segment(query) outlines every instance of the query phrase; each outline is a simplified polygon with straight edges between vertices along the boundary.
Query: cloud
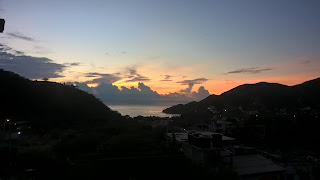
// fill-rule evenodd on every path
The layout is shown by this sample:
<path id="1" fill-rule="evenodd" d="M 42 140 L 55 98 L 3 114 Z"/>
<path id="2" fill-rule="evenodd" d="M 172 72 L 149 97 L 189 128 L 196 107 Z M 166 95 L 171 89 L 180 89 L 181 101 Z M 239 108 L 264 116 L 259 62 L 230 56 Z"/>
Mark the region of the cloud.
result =
<path id="1" fill-rule="evenodd" d="M 118 81 L 122 79 L 123 78 L 115 74 L 107 74 L 92 72 L 94 73 L 89 73 L 84 77 L 96 77 L 95 79 L 88 81 L 85 82 L 91 84 L 92 83 L 107 84 L 111 84 Z"/>
<path id="2" fill-rule="evenodd" d="M 44 57 L 40 57 L 26 56 L 23 52 L 17 51 L 11 48 L 4 45 L 0 44 L 0 68 L 5 70 L 14 72 L 24 77 L 32 79 L 51 78 L 64 77 L 60 74 L 68 67 L 65 65 L 56 63 L 52 60 Z"/>
<path id="3" fill-rule="evenodd" d="M 245 68 L 239 69 L 232 71 L 230 71 L 226 73 L 224 73 L 225 75 L 228 74 L 254 74 L 261 73 L 265 71 L 275 70 L 274 69 L 274 68 L 269 67 L 265 68 L 259 67 L 254 67 L 250 68 Z"/>
<path id="4" fill-rule="evenodd" d="M 134 68 L 128 68 L 129 74 L 132 75 L 137 75 L 137 70 Z"/>
<path id="5" fill-rule="evenodd" d="M 194 84 L 191 83 L 187 85 L 189 86 L 185 89 L 180 90 L 179 92 L 181 93 L 185 93 L 190 94 L 194 85 Z"/>
<path id="6" fill-rule="evenodd" d="M 207 81 L 209 79 L 203 78 L 196 78 L 198 79 L 189 80 L 185 80 L 177 82 L 178 83 L 182 84 L 183 85 L 187 85 L 194 84 L 192 85 L 197 84 L 201 84 Z"/>
<path id="7" fill-rule="evenodd" d="M 33 42 L 37 41 L 35 39 L 24 35 L 20 33 L 16 32 L 17 33 L 6 33 L 8 36 L 13 38 L 20 39 L 32 42 Z"/>
<path id="8" fill-rule="evenodd" d="M 201 84 L 208 80 L 209 79 L 203 78 L 196 78 L 198 79 L 189 80 L 185 80 L 177 82 L 178 83 L 182 84 L 183 85 L 187 85 L 189 86 L 185 89 L 180 90 L 179 92 L 182 93 L 190 94 L 192 91 L 193 86 L 196 84 Z"/>
<path id="9" fill-rule="evenodd" d="M 127 67 L 126 69 L 126 73 L 127 73 L 129 74 L 125 75 L 126 78 L 130 78 L 131 79 L 124 81 L 127 82 L 145 82 L 150 81 L 150 78 L 149 78 L 138 73 L 136 67 Z"/>
<path id="10" fill-rule="evenodd" d="M 209 96 L 210 94 L 208 90 L 207 90 L 202 86 L 200 86 L 198 90 L 198 92 L 192 92 L 192 98 L 194 99 L 199 99 L 197 100 L 202 99 L 203 99 Z"/>
<path id="11" fill-rule="evenodd" d="M 171 78 L 173 76 L 169 75 L 165 75 L 165 79 L 167 80 Z"/>
<path id="12" fill-rule="evenodd" d="M 147 82 L 151 80 L 148 78 L 148 77 L 140 75 L 141 74 L 137 74 L 135 77 L 129 80 L 124 81 L 127 82 Z"/>
<path id="13" fill-rule="evenodd" d="M 80 66 L 82 64 L 78 62 L 73 62 L 75 63 L 64 63 L 65 66 Z"/>
<path id="14" fill-rule="evenodd" d="M 169 75 L 165 75 L 165 78 L 162 80 L 160 81 L 172 81 L 171 78 L 173 76 Z"/>
<path id="15" fill-rule="evenodd" d="M 193 101 L 197 101 L 201 100 L 209 95 L 209 93 L 203 86 L 199 87 L 198 91 L 187 94 L 178 92 L 166 94 L 159 94 L 158 92 L 154 91 L 148 86 L 143 83 L 144 82 L 139 82 L 137 88 L 133 87 L 133 86 L 129 88 L 122 86 L 121 89 L 115 85 L 103 83 L 95 87 L 88 87 L 86 83 L 80 83 L 77 82 L 68 84 L 76 84 L 77 87 L 87 92 L 90 92 L 98 98 L 107 104 L 111 103 L 114 104 L 123 104 L 121 103 L 130 104 L 168 104 L 185 103 Z"/>
<path id="16" fill-rule="evenodd" d="M 312 63 L 312 60 L 305 60 L 301 61 L 301 64 L 308 64 Z"/>

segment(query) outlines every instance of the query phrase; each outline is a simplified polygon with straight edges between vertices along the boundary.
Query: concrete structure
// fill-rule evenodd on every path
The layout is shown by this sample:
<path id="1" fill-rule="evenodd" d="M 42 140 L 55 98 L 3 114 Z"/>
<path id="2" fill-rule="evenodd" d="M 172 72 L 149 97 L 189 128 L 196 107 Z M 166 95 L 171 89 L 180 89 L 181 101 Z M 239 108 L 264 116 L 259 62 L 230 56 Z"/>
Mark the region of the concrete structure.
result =
<path id="1" fill-rule="evenodd" d="M 246 155 L 234 156 L 233 159 L 233 166 L 236 172 L 240 177 L 241 179 L 246 180 L 255 180 L 274 179 L 279 179 L 284 177 L 285 168 L 279 165 L 274 163 L 273 161 L 262 156 L 260 155 L 254 154 L 252 155 Z"/>
<path id="2" fill-rule="evenodd" d="M 223 144 L 227 144 L 236 140 L 230 137 L 224 136 L 222 134 L 209 132 L 201 132 L 195 131 L 193 132 L 196 137 L 189 135 L 192 133 L 176 133 L 174 134 L 176 142 L 180 144 L 181 150 L 185 155 L 187 157 L 191 159 L 198 164 L 202 164 L 206 166 L 213 166 L 224 163 L 231 163 L 232 159 L 232 152 L 222 147 Z M 167 133 L 166 135 L 168 139 L 172 139 L 172 133 Z M 216 137 L 219 137 L 215 135 L 219 135 L 221 143 L 214 143 L 217 141 Z"/>

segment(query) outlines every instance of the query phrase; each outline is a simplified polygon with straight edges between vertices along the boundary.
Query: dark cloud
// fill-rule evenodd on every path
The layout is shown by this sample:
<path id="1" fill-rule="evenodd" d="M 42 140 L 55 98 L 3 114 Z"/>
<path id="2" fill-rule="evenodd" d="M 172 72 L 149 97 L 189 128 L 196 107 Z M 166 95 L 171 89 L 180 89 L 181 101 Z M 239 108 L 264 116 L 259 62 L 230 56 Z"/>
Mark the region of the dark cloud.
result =
<path id="1" fill-rule="evenodd" d="M 207 90 L 202 86 L 200 86 L 198 90 L 198 92 L 192 92 L 192 98 L 198 100 L 204 99 L 205 98 L 209 96 L 210 94 L 208 90 Z"/>
<path id="2" fill-rule="evenodd" d="M 128 67 L 126 68 L 129 74 L 132 75 L 137 75 L 137 72 L 136 67 Z"/>
<path id="3" fill-rule="evenodd" d="M 85 75 L 85 77 L 99 77 L 97 75 L 93 75 L 89 73 L 90 74 Z"/>
<path id="4" fill-rule="evenodd" d="M 149 86 L 145 85 L 143 82 L 139 82 L 137 89 L 133 86 L 129 88 L 122 86 L 120 90 L 116 85 L 102 83 L 96 87 L 89 87 L 84 83 L 80 83 L 76 82 L 70 84 L 75 84 L 78 88 L 88 92 L 90 92 L 104 102 L 108 104 L 109 103 L 118 104 L 116 103 L 143 104 L 156 104 L 160 103 L 162 104 L 185 103 L 193 101 L 197 101 L 201 100 L 209 95 L 209 93 L 203 86 L 199 87 L 198 92 L 190 92 L 189 94 L 176 92 L 162 95 L 157 92 L 152 90 Z"/>
<path id="5" fill-rule="evenodd" d="M 126 78 L 133 78 L 135 76 L 131 75 L 127 75 Z"/>
<path id="6" fill-rule="evenodd" d="M 151 80 L 148 78 L 148 77 L 140 75 L 141 74 L 137 74 L 135 77 L 129 80 L 124 81 L 127 82 L 146 82 Z"/>
<path id="7" fill-rule="evenodd" d="M 36 40 L 35 39 L 24 35 L 20 33 L 5 33 L 10 37 L 20 39 L 28 41 L 35 42 Z"/>
<path id="8" fill-rule="evenodd" d="M 185 80 L 177 82 L 178 83 L 182 84 L 183 85 L 187 85 L 189 86 L 185 89 L 183 89 L 179 91 L 180 93 L 191 94 L 193 86 L 196 84 L 201 84 L 207 81 L 209 79 L 203 78 L 196 78 L 198 79 L 189 80 Z"/>
<path id="9" fill-rule="evenodd" d="M 207 81 L 209 79 L 203 78 L 196 78 L 198 79 L 189 80 L 185 80 L 177 82 L 178 83 L 182 84 L 183 85 L 187 85 L 194 84 L 192 85 L 197 84 L 201 84 Z"/>
<path id="10" fill-rule="evenodd" d="M 258 67 L 253 67 L 251 68 L 245 68 L 239 69 L 225 73 L 226 74 L 254 74 L 261 73 L 265 71 L 275 70 L 273 69 L 275 68 L 269 68 L 271 67 L 266 68 Z"/>
<path id="11" fill-rule="evenodd" d="M 167 80 L 171 78 L 173 76 L 169 75 L 165 75 L 165 79 Z"/>
<path id="12" fill-rule="evenodd" d="M 35 57 L 23 55 L 23 53 L 19 51 L 16 51 L 11 48 L 4 45 L 0 44 L 0 68 L 5 70 L 14 72 L 24 77 L 32 79 L 51 78 L 64 77 L 60 74 L 68 67 L 65 65 L 56 63 L 50 59 L 42 57 Z"/>
<path id="13" fill-rule="evenodd" d="M 187 88 L 185 89 L 180 90 L 179 92 L 181 93 L 185 93 L 190 94 L 194 85 L 193 83 L 189 83 Z"/>
<path id="14" fill-rule="evenodd" d="M 165 78 L 162 80 L 160 81 L 172 81 L 171 78 L 173 76 L 169 75 L 165 75 Z"/>
<path id="15" fill-rule="evenodd" d="M 111 84 L 118 81 L 122 79 L 123 78 L 115 74 L 107 74 L 92 72 L 94 73 L 89 73 L 85 76 L 88 77 L 96 77 L 95 79 L 85 82 L 88 83 L 95 83 L 104 84 L 102 83 L 107 84 Z"/>
<path id="16" fill-rule="evenodd" d="M 309 64 L 313 62 L 313 61 L 308 59 L 307 60 L 303 60 L 302 59 L 301 64 Z"/>
<path id="17" fill-rule="evenodd" d="M 126 82 L 146 82 L 151 80 L 149 78 L 138 73 L 136 67 L 127 67 L 126 70 L 128 74 L 124 76 L 127 78 L 131 78 L 130 79 L 125 81 Z"/>
<path id="18" fill-rule="evenodd" d="M 65 66 L 80 66 L 82 64 L 78 62 L 73 62 L 75 63 L 64 63 Z"/>

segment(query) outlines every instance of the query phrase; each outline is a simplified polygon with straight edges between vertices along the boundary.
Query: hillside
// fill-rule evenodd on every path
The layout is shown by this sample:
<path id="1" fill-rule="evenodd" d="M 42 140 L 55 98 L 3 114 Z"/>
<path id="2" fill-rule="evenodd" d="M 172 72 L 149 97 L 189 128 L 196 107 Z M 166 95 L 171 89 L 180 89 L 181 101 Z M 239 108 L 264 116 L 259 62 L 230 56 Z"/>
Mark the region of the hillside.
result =
<path id="1" fill-rule="evenodd" d="M 214 106 L 220 109 L 225 108 L 231 107 L 236 108 L 240 106 L 246 109 L 263 109 L 267 108 L 270 109 L 277 108 L 304 107 L 309 106 L 315 108 L 320 108 L 319 105 L 320 96 L 318 92 L 320 92 L 320 78 L 305 82 L 301 84 L 293 86 L 288 86 L 275 83 L 270 83 L 262 82 L 254 84 L 247 84 L 241 85 L 226 92 L 220 95 L 212 95 L 198 102 L 193 102 L 183 105 L 181 104 L 173 106 L 162 111 L 165 113 L 172 114 L 180 114 L 194 112 L 201 112 L 206 111 L 209 106 Z"/>
<path id="2" fill-rule="evenodd" d="M 161 169 L 175 179 L 180 178 L 186 179 L 194 176 L 198 178 L 213 177 L 215 173 L 198 168 L 188 159 L 167 142 L 163 135 L 165 131 L 164 127 L 153 128 L 146 123 L 139 123 L 137 119 L 123 117 L 118 113 L 111 110 L 95 97 L 72 86 L 52 82 L 38 81 L 31 81 L 11 72 L 0 70 L 0 80 L 1 84 L 0 93 L 0 115 L 2 120 L 10 118 L 10 122 L 2 121 L 0 132 L 1 136 L 0 141 L 0 179 L 47 179 L 111 179 L 157 179 L 165 179 L 169 176 L 165 173 L 154 176 Z M 26 121 L 29 127 L 15 127 L 18 121 Z M 7 139 L 8 135 L 19 134 L 16 139 Z"/>
<path id="3" fill-rule="evenodd" d="M 31 81 L 11 72 L 0 70 L 0 80 L 1 84 L 0 93 L 0 119 L 9 118 L 13 121 L 25 121 L 32 122 L 34 126 L 37 126 L 43 128 L 48 128 L 67 127 L 71 125 L 76 125 L 87 124 L 98 119 L 102 119 L 107 120 L 121 117 L 118 113 L 112 111 L 100 101 L 92 95 L 78 89 L 74 87 L 53 82 L 39 81 Z"/>

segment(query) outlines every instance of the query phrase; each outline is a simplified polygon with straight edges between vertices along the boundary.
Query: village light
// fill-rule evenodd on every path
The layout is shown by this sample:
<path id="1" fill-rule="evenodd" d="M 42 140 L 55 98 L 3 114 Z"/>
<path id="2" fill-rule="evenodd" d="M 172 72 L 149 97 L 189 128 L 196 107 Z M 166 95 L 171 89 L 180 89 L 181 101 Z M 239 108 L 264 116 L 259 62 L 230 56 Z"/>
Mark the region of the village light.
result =
<path id="1" fill-rule="evenodd" d="M 6 119 L 7 122 L 11 121 L 9 120 L 11 119 Z"/>

